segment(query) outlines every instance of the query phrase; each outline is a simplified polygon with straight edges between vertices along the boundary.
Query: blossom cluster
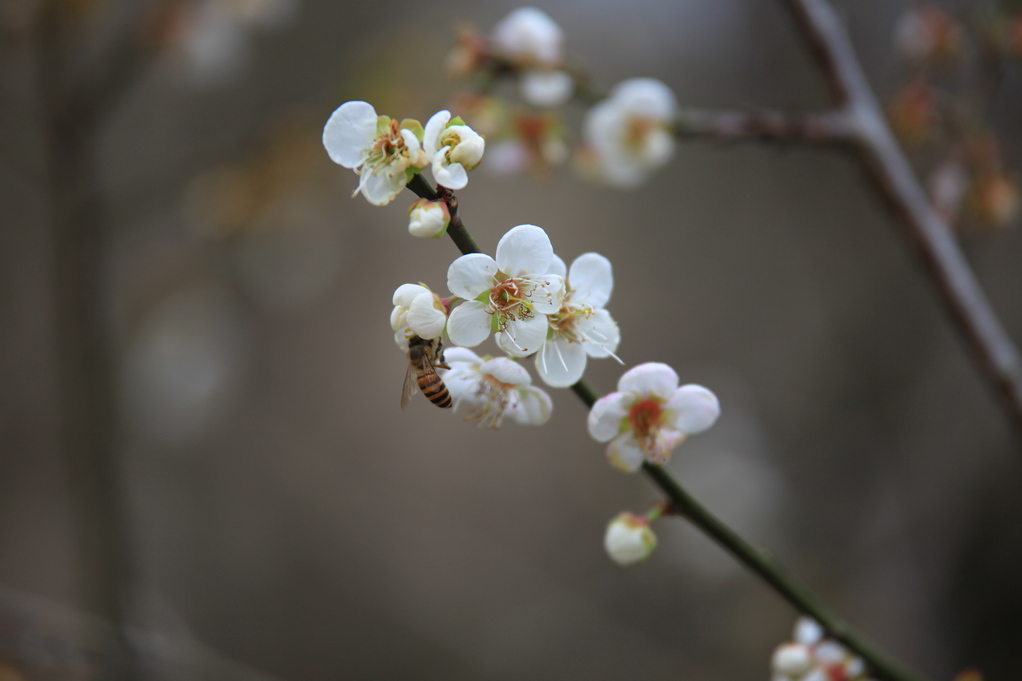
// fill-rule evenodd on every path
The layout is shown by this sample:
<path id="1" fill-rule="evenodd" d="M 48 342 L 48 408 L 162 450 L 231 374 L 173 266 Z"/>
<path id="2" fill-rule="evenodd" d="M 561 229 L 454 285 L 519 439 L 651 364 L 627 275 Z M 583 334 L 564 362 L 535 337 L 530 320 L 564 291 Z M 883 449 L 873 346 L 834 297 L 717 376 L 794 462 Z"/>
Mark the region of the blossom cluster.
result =
<path id="1" fill-rule="evenodd" d="M 588 102 L 595 91 L 569 63 L 563 30 L 549 15 L 533 7 L 522 7 L 498 22 L 489 35 L 464 29 L 447 63 L 450 71 L 469 85 L 470 90 L 460 102 L 486 123 L 487 133 L 494 138 L 493 153 L 486 165 L 499 172 L 543 171 L 571 157 L 567 130 L 561 110 L 571 102 L 575 93 L 584 91 Z M 675 96 L 667 85 L 652 78 L 633 78 L 617 84 L 606 97 L 586 111 L 576 151 L 576 166 L 588 177 L 619 188 L 633 188 L 644 182 L 674 154 L 673 124 L 678 111 Z M 499 79 L 512 79 L 519 103 L 502 96 L 493 86 Z"/>
<path id="2" fill-rule="evenodd" d="M 553 401 L 544 389 L 534 385 L 523 360 L 531 357 L 540 380 L 552 389 L 578 386 L 590 359 L 619 358 L 620 328 L 607 309 L 615 282 L 610 261 L 598 253 L 583 253 L 568 265 L 555 251 L 546 231 L 535 224 L 519 224 L 499 239 L 493 255 L 468 251 L 447 267 L 447 297 L 420 283 L 404 283 L 393 292 L 390 320 L 396 344 L 409 358 L 401 405 L 418 388 L 438 407 L 467 411 L 466 419 L 494 429 L 508 420 L 524 425 L 542 425 L 552 417 Z M 467 187 L 468 173 L 482 163 L 486 137 L 444 109 L 430 117 L 424 126 L 414 119 L 397 120 L 381 114 L 367 101 L 348 101 L 334 110 L 323 129 L 323 143 L 330 159 L 359 176 L 355 191 L 375 206 L 389 204 L 428 168 L 436 184 L 436 198 L 419 198 L 408 210 L 408 231 L 418 237 L 438 237 L 450 229 L 464 230 L 452 191 Z M 677 373 L 664 363 L 650 362 L 633 367 L 622 375 L 616 391 L 596 400 L 587 419 L 590 436 L 606 445 L 611 465 L 627 473 L 664 463 L 683 440 L 712 426 L 721 412 L 716 396 L 702 385 L 681 385 Z M 587 113 L 584 125 L 590 173 L 621 187 L 635 187 L 669 159 L 675 149 L 671 128 L 677 107 L 673 93 L 661 82 L 642 78 L 623 82 Z M 533 8 L 522 8 L 498 24 L 491 38 L 463 40 L 461 59 L 466 70 L 500 65 L 499 71 L 516 74 L 521 96 L 534 107 L 557 107 L 569 101 L 576 84 L 566 65 L 562 31 L 547 15 Z M 648 558 L 657 541 L 649 525 L 667 509 L 661 505 L 642 515 L 624 512 L 608 524 L 604 544 L 610 558 L 624 566 Z M 555 124 L 533 126 L 530 144 L 551 156 L 556 145 Z M 502 356 L 479 355 L 473 350 L 492 337 Z M 475 107 L 472 118 L 487 124 L 486 109 Z"/>
<path id="3" fill-rule="evenodd" d="M 774 652 L 771 663 L 772 681 L 872 681 L 862 659 L 852 654 L 844 645 L 826 636 L 822 627 L 816 621 L 803 616 L 796 623 L 793 634 L 793 640 L 780 645 Z"/>
<path id="4" fill-rule="evenodd" d="M 467 173 L 480 164 L 485 146 L 485 140 L 459 118 L 452 118 L 449 111 L 443 110 L 433 115 L 424 127 L 415 119 L 407 119 L 400 122 L 377 114 L 373 105 L 363 101 L 349 101 L 337 108 L 330 117 L 323 131 L 323 143 L 331 159 L 343 167 L 353 169 L 359 177 L 359 184 L 352 196 L 360 193 L 373 205 L 386 205 L 396 197 L 413 177 L 429 166 L 437 183 L 451 189 L 463 189 L 468 183 Z"/>

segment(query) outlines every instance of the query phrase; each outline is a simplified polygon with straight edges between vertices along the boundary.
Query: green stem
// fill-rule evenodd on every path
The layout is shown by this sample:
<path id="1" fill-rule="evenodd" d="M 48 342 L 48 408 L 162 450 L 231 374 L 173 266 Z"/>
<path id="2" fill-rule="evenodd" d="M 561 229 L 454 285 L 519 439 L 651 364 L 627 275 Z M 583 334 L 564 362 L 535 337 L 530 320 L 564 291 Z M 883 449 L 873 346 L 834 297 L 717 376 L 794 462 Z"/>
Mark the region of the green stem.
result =
<path id="1" fill-rule="evenodd" d="M 684 517 L 754 573 L 798 611 L 813 618 L 823 626 L 830 636 L 840 641 L 865 661 L 872 673 L 887 681 L 926 681 L 924 677 L 917 675 L 886 655 L 862 637 L 831 611 L 769 555 L 750 544 L 694 499 L 664 467 L 645 463 L 642 469 L 669 499 L 674 513 Z M 450 203 L 451 192 L 442 187 L 439 196 L 419 174 L 407 186 L 420 197 L 435 200 L 442 198 Z M 570 387 L 587 407 L 591 408 L 601 395 L 584 377 Z M 480 252 L 459 218 L 460 235 L 447 231 L 463 254 Z M 452 226 L 457 204 L 455 199 L 452 214 Z"/>

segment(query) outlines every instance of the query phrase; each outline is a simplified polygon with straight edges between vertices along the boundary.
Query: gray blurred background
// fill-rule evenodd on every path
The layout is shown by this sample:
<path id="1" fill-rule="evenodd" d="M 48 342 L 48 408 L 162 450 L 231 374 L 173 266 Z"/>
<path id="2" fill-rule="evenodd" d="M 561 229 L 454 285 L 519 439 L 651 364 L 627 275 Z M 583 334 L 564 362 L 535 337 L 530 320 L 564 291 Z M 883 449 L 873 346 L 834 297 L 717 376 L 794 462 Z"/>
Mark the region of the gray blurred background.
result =
<path id="1" fill-rule="evenodd" d="M 349 197 L 357 178 L 329 162 L 318 141 L 323 121 L 344 100 L 367 99 L 382 113 L 425 120 L 455 92 L 442 69 L 458 20 L 486 30 L 517 5 L 503 2 L 365 3 L 306 0 L 278 24 L 217 33 L 189 53 L 171 48 L 142 72 L 91 141 L 85 168 L 101 208 L 91 228 L 92 316 L 110 362 L 86 367 L 117 406 L 98 427 L 115 452 L 105 478 L 120 495 L 105 510 L 122 523 L 114 537 L 91 525 L 73 448 L 60 433 L 68 410 L 93 415 L 104 396 L 68 403 L 61 366 L 76 354 L 63 325 L 68 248 L 54 222 L 52 134 L 41 118 L 47 84 L 38 35 L 23 19 L 31 1 L 3 0 L 0 96 L 0 678 L 111 678 L 101 640 L 114 620 L 126 622 L 152 678 L 241 679 L 768 679 L 772 649 L 789 636 L 795 613 L 704 538 L 672 518 L 656 523 L 660 546 L 649 562 L 625 570 L 608 561 L 601 546 L 605 523 L 622 509 L 643 511 L 659 498 L 645 479 L 615 472 L 585 430 L 586 410 L 569 391 L 552 391 L 555 415 L 546 427 L 481 431 L 417 398 L 403 414 L 397 404 L 406 364 L 387 325 L 393 289 L 419 280 L 439 290 L 456 251 L 449 241 L 411 239 L 405 229 L 410 192 L 383 209 Z M 498 177 L 480 168 L 460 195 L 462 215 L 482 247 L 490 252 L 507 228 L 526 222 L 542 225 L 565 260 L 596 250 L 614 262 L 616 285 L 609 309 L 622 327 L 621 357 L 630 365 L 660 360 L 719 394 L 724 410 L 717 427 L 678 448 L 669 467 L 709 508 L 772 552 L 865 634 L 913 666 L 942 680 L 973 664 L 993 679 L 1018 679 L 1022 575 L 1022 449 L 856 161 L 834 150 L 755 144 L 683 143 L 669 168 L 634 193 L 596 187 L 562 167 L 546 178 Z M 640 75 L 662 79 L 691 107 L 819 109 L 830 102 L 782 2 L 771 0 L 545 2 L 599 86 Z M 1022 339 L 1022 233 L 1014 228 L 963 234 L 963 246 L 1013 338 Z M 891 49 L 892 27 L 909 2 L 837 3 L 879 95 L 888 99 L 907 75 Z M 76 25 L 87 49 L 64 54 L 71 67 L 98 63 L 123 7 L 82 0 Z M 1008 162 L 1019 167 L 1020 77 L 1012 67 L 993 110 Z M 612 390 L 623 368 L 603 359 L 586 372 L 599 390 Z M 111 603 L 112 579 L 127 585 L 126 597 Z M 93 537 L 115 546 L 113 566 Z"/>

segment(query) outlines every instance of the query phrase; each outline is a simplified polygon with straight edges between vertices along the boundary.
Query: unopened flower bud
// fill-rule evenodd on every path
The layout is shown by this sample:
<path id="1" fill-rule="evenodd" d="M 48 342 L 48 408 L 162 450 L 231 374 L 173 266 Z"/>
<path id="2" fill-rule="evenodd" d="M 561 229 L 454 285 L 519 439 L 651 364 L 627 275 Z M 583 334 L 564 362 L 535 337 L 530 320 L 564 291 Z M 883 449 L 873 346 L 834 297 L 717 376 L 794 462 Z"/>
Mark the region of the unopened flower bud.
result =
<path id="1" fill-rule="evenodd" d="M 628 565 L 645 560 L 650 556 L 656 545 L 657 541 L 646 517 L 623 511 L 608 524 L 604 542 L 605 549 L 612 560 L 621 565 Z"/>
<path id="2" fill-rule="evenodd" d="M 446 203 L 439 201 L 431 201 L 427 199 L 419 199 L 410 205 L 408 230 L 411 235 L 419 237 L 438 237 L 444 234 L 450 222 L 450 214 Z"/>

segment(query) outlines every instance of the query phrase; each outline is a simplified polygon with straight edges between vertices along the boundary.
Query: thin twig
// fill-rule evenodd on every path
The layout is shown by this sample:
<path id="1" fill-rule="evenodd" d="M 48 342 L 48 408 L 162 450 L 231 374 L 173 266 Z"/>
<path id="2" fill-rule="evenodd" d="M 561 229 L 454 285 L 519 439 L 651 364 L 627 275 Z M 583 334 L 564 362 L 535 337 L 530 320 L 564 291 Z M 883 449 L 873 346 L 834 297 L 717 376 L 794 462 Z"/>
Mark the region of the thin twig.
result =
<path id="1" fill-rule="evenodd" d="M 825 0 L 786 0 L 832 89 L 853 128 L 855 146 L 872 179 L 892 210 L 898 215 L 906 237 L 914 248 L 941 300 L 957 326 L 984 375 L 995 388 L 1000 403 L 1011 419 L 1018 433 L 1022 437 L 1022 362 L 1015 345 L 1004 329 L 953 236 L 951 229 L 931 204 L 885 120 L 880 106 L 864 74 L 847 34 L 835 12 Z"/>

